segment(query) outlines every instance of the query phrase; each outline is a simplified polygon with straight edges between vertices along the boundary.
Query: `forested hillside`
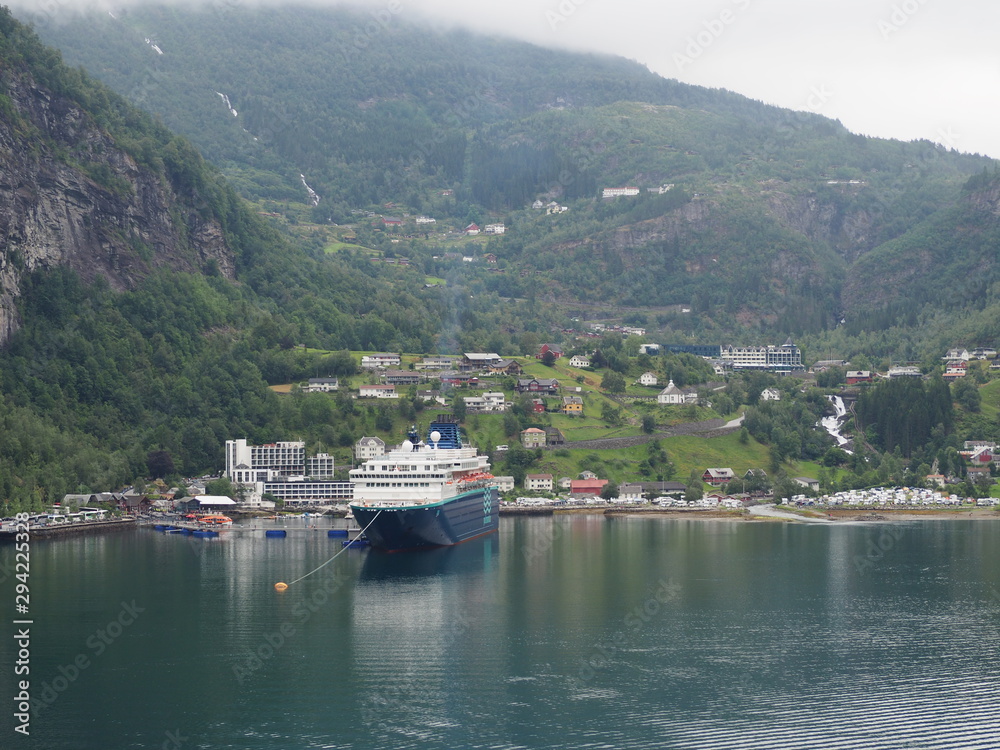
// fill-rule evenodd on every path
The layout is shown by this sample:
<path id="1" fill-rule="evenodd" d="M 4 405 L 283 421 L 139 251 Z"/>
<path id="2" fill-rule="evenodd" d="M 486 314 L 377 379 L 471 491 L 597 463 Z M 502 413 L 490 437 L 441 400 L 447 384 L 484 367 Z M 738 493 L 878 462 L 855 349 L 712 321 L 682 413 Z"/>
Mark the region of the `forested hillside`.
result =
<path id="1" fill-rule="evenodd" d="M 576 304 L 630 307 L 665 339 L 753 341 L 792 334 L 829 348 L 838 338 L 827 334 L 842 320 L 863 330 L 892 297 L 871 269 L 882 262 L 872 251 L 901 237 L 941 210 L 959 204 L 962 185 L 989 161 L 948 151 L 927 142 L 905 143 L 857 136 L 824 116 L 776 109 L 725 91 L 702 89 L 662 78 L 627 60 L 546 50 L 522 43 L 417 26 L 396 15 L 374 25 L 370 15 L 347 10 L 286 7 L 280 10 L 222 4 L 180 9 L 148 3 L 106 14 L 38 16 L 35 22 L 46 40 L 195 142 L 244 195 L 300 226 L 304 216 L 319 226 L 356 225 L 365 245 L 389 256 L 406 256 L 417 275 L 435 270 L 434 257 L 466 249 L 448 242 L 468 222 L 504 221 L 509 231 L 488 245 L 506 278 L 452 270 L 447 277 L 512 297 L 552 300 L 568 311 Z M 916 312 L 904 318 L 890 348 L 925 350 L 920 311 L 935 301 L 910 291 L 911 276 L 897 275 L 898 293 Z M 389 214 L 436 216 L 436 233 L 403 232 L 403 241 L 367 228 Z M 602 201 L 603 187 L 639 186 L 640 196 Z M 537 198 L 569 209 L 556 217 L 528 207 Z M 937 257 L 965 256 L 974 249 L 945 243 Z M 693 308 L 686 318 L 661 313 L 673 305 Z M 665 183 L 675 186 L 666 195 L 645 192 Z M 866 353 L 884 357 L 887 347 L 879 343 Z"/>
<path id="2" fill-rule="evenodd" d="M 426 289 L 412 276 L 350 256 L 317 260 L 288 242 L 245 204 L 192 146 L 83 73 L 67 67 L 28 30 L 0 8 L 0 139 L 4 146 L 4 211 L 0 225 L 3 276 L 12 322 L 0 358 L 0 499 L 17 502 L 57 498 L 79 487 L 112 488 L 146 475 L 149 452 L 168 451 L 179 473 L 190 475 L 218 467 L 223 441 L 237 434 L 264 441 L 302 435 L 329 445 L 342 438 L 331 426 L 331 404 L 327 398 L 279 401 L 267 384 L 353 371 L 355 360 L 306 350 L 389 349 L 432 352 L 463 335 L 485 339 L 499 329 L 545 312 L 504 308 L 486 293 L 473 300 L 457 290 Z M 60 206 L 64 223 L 23 224 L 45 214 L 45 206 Z M 349 408 L 339 420 L 345 429 L 355 426 Z M 373 418 L 364 413 L 359 430 Z"/>

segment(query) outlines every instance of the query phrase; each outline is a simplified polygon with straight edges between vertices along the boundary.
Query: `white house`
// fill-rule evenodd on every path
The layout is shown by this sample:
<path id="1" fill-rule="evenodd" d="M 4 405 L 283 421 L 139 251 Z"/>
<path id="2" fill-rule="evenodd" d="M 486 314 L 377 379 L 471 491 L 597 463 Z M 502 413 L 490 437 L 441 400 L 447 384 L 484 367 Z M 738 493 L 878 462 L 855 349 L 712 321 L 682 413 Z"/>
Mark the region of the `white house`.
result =
<path id="1" fill-rule="evenodd" d="M 590 360 L 588 356 L 584 355 L 574 355 L 569 361 L 570 366 L 577 368 L 583 368 L 590 367 Z"/>
<path id="2" fill-rule="evenodd" d="M 500 492 L 507 492 L 515 490 L 515 482 L 513 476 L 495 476 L 493 479 L 494 484 Z"/>
<path id="3" fill-rule="evenodd" d="M 619 486 L 618 497 L 620 501 L 626 503 L 641 503 L 644 499 L 643 490 L 642 485 L 637 483 L 633 484 L 624 483 Z"/>
<path id="4" fill-rule="evenodd" d="M 374 385 L 361 385 L 359 391 L 359 397 L 364 398 L 370 398 L 391 399 L 398 398 L 394 385 L 386 384 L 378 384 Z"/>
<path id="5" fill-rule="evenodd" d="M 658 378 L 656 374 L 652 372 L 644 372 L 639 378 L 639 384 L 645 386 L 656 386 L 658 383 Z"/>
<path id="6" fill-rule="evenodd" d="M 603 188 L 603 198 L 611 198 L 623 196 L 636 196 L 640 194 L 640 189 L 637 187 L 619 187 L 615 188 Z"/>
<path id="7" fill-rule="evenodd" d="M 683 391 L 675 385 L 671 379 L 666 387 L 657 395 L 657 402 L 660 404 L 665 404 L 669 405 L 685 403 L 685 395 Z"/>
<path id="8" fill-rule="evenodd" d="M 524 482 L 525 490 L 546 491 L 552 491 L 553 487 L 553 475 L 549 474 L 526 474 Z"/>
<path id="9" fill-rule="evenodd" d="M 362 369 L 373 369 L 389 367 L 396 367 L 400 366 L 401 360 L 399 353 L 375 353 L 368 355 L 362 355 L 361 364 Z"/>
<path id="10" fill-rule="evenodd" d="M 480 234 L 480 230 L 479 226 L 473 223 L 466 227 L 464 231 L 466 235 L 474 236 Z"/>
<path id="11" fill-rule="evenodd" d="M 485 234 L 492 235 L 501 235 L 505 233 L 505 226 L 503 223 L 487 224 L 484 229 Z"/>
<path id="12" fill-rule="evenodd" d="M 483 394 L 483 398 L 488 410 L 490 411 L 503 412 L 506 408 L 505 396 L 503 392 L 487 392 Z"/>
<path id="13" fill-rule="evenodd" d="M 760 401 L 781 401 L 781 394 L 777 389 L 768 387 L 763 390 L 760 395 Z"/>
<path id="14" fill-rule="evenodd" d="M 354 452 L 356 461 L 360 463 L 372 458 L 380 457 L 385 454 L 385 445 L 384 441 L 377 437 L 362 437 L 355 445 Z"/>
<path id="15" fill-rule="evenodd" d="M 337 391 L 339 387 L 339 382 L 337 378 L 309 378 L 307 386 L 302 389 L 306 392 L 328 392 Z"/>
<path id="16" fill-rule="evenodd" d="M 436 223 L 436 219 L 430 217 L 424 216 L 419 216 L 414 220 L 418 224 L 427 224 Z"/>

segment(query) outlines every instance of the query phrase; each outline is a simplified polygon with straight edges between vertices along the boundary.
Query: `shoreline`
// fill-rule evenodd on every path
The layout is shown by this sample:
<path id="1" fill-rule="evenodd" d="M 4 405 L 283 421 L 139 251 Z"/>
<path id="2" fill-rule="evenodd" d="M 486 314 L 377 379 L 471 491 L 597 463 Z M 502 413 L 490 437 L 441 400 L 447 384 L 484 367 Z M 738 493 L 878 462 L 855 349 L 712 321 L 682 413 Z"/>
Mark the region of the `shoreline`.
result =
<path id="1" fill-rule="evenodd" d="M 850 522 L 898 522 L 928 520 L 939 520 L 1000 521 L 1000 510 L 983 508 L 956 509 L 952 508 L 878 508 L 834 509 L 824 512 L 793 510 L 780 506 L 770 506 L 778 511 L 775 515 L 753 514 L 752 507 L 739 510 L 700 508 L 685 509 L 679 508 L 656 509 L 644 507 L 640 508 L 606 508 L 594 507 L 560 510 L 555 510 L 554 515 L 597 514 L 612 517 L 627 517 L 631 516 L 648 517 L 681 518 L 692 520 L 723 520 L 756 522 L 821 523 L 832 524 Z"/>

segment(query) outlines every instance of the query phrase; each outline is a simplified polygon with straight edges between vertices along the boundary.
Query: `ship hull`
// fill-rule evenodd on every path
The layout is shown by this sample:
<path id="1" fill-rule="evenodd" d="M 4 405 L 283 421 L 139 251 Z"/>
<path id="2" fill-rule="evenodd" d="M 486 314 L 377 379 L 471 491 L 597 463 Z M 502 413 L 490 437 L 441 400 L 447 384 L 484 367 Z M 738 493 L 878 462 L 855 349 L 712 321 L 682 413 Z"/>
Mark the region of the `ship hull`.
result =
<path id="1" fill-rule="evenodd" d="M 458 544 L 497 531 L 499 503 L 496 488 L 487 487 L 469 491 L 443 502 L 416 506 L 375 506 L 351 505 L 351 510 L 360 528 L 366 529 L 365 534 L 373 548 L 388 552 L 437 548 Z"/>

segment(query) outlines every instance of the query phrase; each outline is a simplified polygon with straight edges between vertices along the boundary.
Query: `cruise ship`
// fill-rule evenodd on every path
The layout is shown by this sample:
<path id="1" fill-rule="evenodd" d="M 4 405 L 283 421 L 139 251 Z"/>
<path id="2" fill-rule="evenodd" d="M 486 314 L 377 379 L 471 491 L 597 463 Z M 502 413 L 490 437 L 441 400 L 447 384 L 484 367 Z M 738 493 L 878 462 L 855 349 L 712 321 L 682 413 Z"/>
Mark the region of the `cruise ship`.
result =
<path id="1" fill-rule="evenodd" d="M 429 426 L 426 442 L 421 440 L 414 427 L 400 446 L 366 462 L 349 473 L 354 492 L 351 512 L 373 548 L 388 552 L 427 549 L 454 545 L 498 531 L 498 495 L 487 457 L 478 454 L 474 447 L 463 447 L 456 422 L 436 421 Z"/>

